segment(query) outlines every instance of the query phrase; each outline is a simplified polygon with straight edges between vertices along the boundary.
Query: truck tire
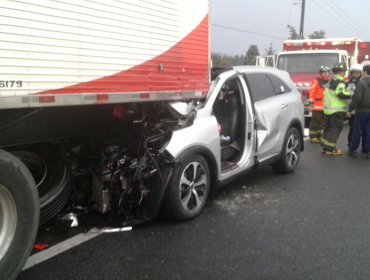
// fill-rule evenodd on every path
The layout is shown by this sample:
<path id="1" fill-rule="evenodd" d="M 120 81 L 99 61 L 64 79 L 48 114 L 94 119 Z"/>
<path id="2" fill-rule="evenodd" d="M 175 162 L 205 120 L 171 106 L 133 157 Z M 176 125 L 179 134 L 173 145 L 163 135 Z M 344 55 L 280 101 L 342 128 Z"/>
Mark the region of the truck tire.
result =
<path id="1" fill-rule="evenodd" d="M 275 162 L 272 166 L 277 173 L 285 174 L 293 172 L 298 164 L 300 158 L 301 146 L 302 139 L 300 134 L 295 127 L 290 127 L 285 136 L 282 150 L 280 158 Z"/>
<path id="2" fill-rule="evenodd" d="M 193 218 L 200 214 L 204 208 L 210 192 L 210 170 L 207 161 L 201 156 L 197 154 L 183 156 L 174 168 L 174 171 L 168 187 L 162 209 L 162 213 L 165 217 L 175 221 L 185 221 Z"/>
<path id="3" fill-rule="evenodd" d="M 31 251 L 37 232 L 39 219 L 39 200 L 34 181 L 32 175 L 23 163 L 19 159 L 7 152 L 0 149 L 0 279 L 15 279 L 26 261 Z"/>
<path id="4" fill-rule="evenodd" d="M 41 225 L 49 221 L 61 211 L 69 199 L 71 191 L 71 176 L 70 167 L 66 165 L 63 161 L 59 160 L 58 156 L 41 156 L 33 152 L 25 151 L 15 151 L 11 153 L 19 158 L 31 172 L 36 184 L 36 188 L 38 192 L 40 203 L 40 225 Z"/>

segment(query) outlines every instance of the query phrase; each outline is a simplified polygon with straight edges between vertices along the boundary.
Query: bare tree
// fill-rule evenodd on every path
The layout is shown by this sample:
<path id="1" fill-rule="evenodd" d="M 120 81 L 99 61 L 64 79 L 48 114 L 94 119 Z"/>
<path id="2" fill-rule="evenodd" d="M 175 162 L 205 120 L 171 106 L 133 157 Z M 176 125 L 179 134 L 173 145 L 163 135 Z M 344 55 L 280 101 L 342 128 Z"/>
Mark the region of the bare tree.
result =
<path id="1" fill-rule="evenodd" d="M 307 36 L 311 39 L 322 39 L 326 38 L 326 32 L 322 30 L 316 30 L 311 34 Z"/>
<path id="2" fill-rule="evenodd" d="M 231 61 L 231 57 L 229 57 L 226 55 L 222 54 L 212 53 L 212 61 L 213 67 L 230 67 L 232 65 Z"/>
<path id="3" fill-rule="evenodd" d="M 269 49 L 265 49 L 265 55 L 275 55 L 277 50 L 275 49 L 273 49 L 272 42 L 271 42 L 268 48 Z"/>
<path id="4" fill-rule="evenodd" d="M 259 51 L 257 45 L 250 45 L 249 49 L 247 51 L 245 59 L 245 64 L 248 65 L 255 65 L 256 63 L 256 58 L 259 54 L 260 56 Z"/>
<path id="5" fill-rule="evenodd" d="M 295 27 L 291 25 L 287 25 L 287 27 L 289 30 L 289 35 L 290 35 L 288 39 L 295 40 L 300 39 L 298 32 L 297 32 Z"/>
<path id="6" fill-rule="evenodd" d="M 212 61 L 213 67 L 229 67 L 237 65 L 241 65 L 244 64 L 245 59 L 244 55 L 229 55 L 216 53 L 212 53 L 211 55 L 212 57 Z"/>

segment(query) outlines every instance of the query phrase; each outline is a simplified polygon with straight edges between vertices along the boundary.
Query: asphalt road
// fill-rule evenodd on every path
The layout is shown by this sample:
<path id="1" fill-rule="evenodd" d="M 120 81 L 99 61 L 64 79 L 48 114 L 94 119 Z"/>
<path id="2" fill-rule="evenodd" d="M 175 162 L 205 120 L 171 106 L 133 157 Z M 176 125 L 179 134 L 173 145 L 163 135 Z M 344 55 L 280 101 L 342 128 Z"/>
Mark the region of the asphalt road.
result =
<path id="1" fill-rule="evenodd" d="M 359 158 L 325 156 L 320 153 L 320 146 L 307 143 L 298 168 L 293 175 L 276 175 L 270 167 L 262 168 L 219 190 L 209 202 L 203 214 L 194 220 L 180 224 L 156 221 L 151 224 L 139 227 L 134 227 L 132 231 L 126 232 L 103 234 L 25 271 L 19 276 L 18 280 L 33 279 L 177 279 L 370 279 L 370 162 L 362 154 Z M 341 136 L 340 147 L 345 148 L 346 129 Z"/>

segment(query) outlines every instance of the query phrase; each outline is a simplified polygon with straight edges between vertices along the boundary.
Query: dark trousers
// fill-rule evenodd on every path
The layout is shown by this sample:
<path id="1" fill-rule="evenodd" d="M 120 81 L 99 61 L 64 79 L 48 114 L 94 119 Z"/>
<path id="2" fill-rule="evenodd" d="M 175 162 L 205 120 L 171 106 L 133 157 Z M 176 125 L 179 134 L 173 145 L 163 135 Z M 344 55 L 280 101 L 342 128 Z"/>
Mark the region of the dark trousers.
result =
<path id="1" fill-rule="evenodd" d="M 323 111 L 312 111 L 312 116 L 309 127 L 309 136 L 312 140 L 312 138 L 316 138 L 320 139 L 321 138 L 322 130 L 324 126 L 324 115 Z"/>
<path id="2" fill-rule="evenodd" d="M 355 116 L 355 114 L 352 114 L 350 118 L 348 120 L 349 127 L 348 138 L 347 137 L 348 141 L 348 145 L 349 147 L 352 139 L 353 131 Z"/>
<path id="3" fill-rule="evenodd" d="M 336 143 L 341 131 L 342 131 L 344 124 L 345 116 L 345 112 L 338 112 L 330 115 L 325 115 L 325 122 L 322 137 L 322 143 L 323 149 L 328 151 L 332 151 L 336 149 Z"/>
<path id="4" fill-rule="evenodd" d="M 350 147 L 352 139 L 354 124 L 356 115 L 354 114 L 352 114 L 350 118 L 348 120 L 349 127 L 348 138 L 348 146 L 350 150 Z M 362 140 L 361 139 L 362 152 L 365 152 L 365 145 L 366 133 L 367 132 L 363 131 Z"/>
<path id="5" fill-rule="evenodd" d="M 363 152 L 368 153 L 370 152 L 370 112 L 356 112 L 356 115 L 354 123 L 353 130 L 352 139 L 350 145 L 350 150 L 352 151 L 356 151 L 360 144 L 361 140 L 361 138 L 364 143 L 362 143 Z"/>

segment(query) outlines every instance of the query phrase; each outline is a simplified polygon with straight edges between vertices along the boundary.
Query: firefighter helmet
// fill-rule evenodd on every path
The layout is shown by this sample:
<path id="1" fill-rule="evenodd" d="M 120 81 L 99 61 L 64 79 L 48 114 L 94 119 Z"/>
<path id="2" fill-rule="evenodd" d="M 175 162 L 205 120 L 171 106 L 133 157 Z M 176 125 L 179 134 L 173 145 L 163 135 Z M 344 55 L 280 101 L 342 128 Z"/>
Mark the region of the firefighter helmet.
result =
<path id="1" fill-rule="evenodd" d="M 325 72 L 330 72 L 330 67 L 326 66 L 321 66 L 319 70 L 320 73 Z"/>
<path id="2" fill-rule="evenodd" d="M 332 70 L 332 72 L 336 73 L 342 71 L 344 71 L 344 73 L 347 69 L 347 67 L 345 63 L 338 63 L 334 64 L 331 70 Z"/>
<path id="3" fill-rule="evenodd" d="M 359 72 L 363 71 L 363 66 L 360 64 L 355 64 L 350 67 L 350 72 L 357 71 L 355 72 Z"/>

